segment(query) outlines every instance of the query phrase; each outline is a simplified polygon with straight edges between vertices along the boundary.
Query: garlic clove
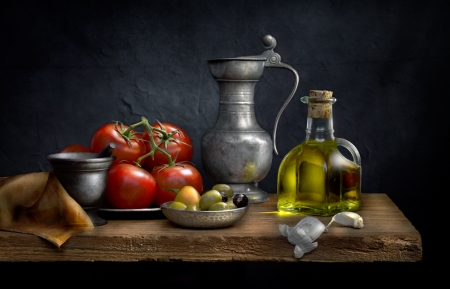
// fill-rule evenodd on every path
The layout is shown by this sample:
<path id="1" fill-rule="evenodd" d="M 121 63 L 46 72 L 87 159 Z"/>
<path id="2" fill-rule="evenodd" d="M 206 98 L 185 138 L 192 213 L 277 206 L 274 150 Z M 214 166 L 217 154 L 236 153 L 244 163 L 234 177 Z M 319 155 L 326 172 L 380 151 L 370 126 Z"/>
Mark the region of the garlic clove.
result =
<path id="1" fill-rule="evenodd" d="M 289 233 L 289 227 L 285 224 L 279 224 L 278 227 L 280 232 L 282 236 L 287 237 Z"/>
<path id="2" fill-rule="evenodd" d="M 332 219 L 328 225 L 325 227 L 327 228 L 330 226 L 333 221 L 342 225 L 345 226 L 356 228 L 363 228 L 363 225 L 364 226 L 362 217 L 356 213 L 352 212 L 340 212 L 332 217 Z"/>
<path id="3" fill-rule="evenodd" d="M 316 248 L 318 245 L 318 243 L 316 242 L 305 245 L 298 245 L 300 244 L 295 245 L 294 252 L 294 256 L 297 258 L 301 258 L 304 254 L 309 252 Z"/>

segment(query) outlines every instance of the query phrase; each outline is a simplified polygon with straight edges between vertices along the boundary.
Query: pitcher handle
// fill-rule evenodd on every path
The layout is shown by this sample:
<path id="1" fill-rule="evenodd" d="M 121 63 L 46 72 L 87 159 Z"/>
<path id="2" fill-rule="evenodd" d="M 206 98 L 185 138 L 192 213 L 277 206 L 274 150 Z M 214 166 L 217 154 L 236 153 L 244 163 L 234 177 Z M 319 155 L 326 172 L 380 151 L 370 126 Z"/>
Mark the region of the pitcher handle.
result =
<path id="1" fill-rule="evenodd" d="M 294 87 L 291 93 L 281 108 L 276 118 L 273 133 L 273 146 L 275 154 L 278 155 L 278 152 L 276 146 L 276 136 L 277 126 L 282 113 L 291 100 L 297 89 L 299 81 L 299 77 L 297 71 L 289 65 L 281 62 L 281 56 L 273 51 L 276 45 L 276 40 L 270 35 L 266 35 L 263 39 L 263 44 L 266 50 L 262 55 L 267 58 L 267 59 L 264 65 L 266 67 L 271 67 L 284 68 L 289 70 L 294 73 L 295 77 L 295 82 Z"/>
<path id="2" fill-rule="evenodd" d="M 345 139 L 339 138 L 335 138 L 336 142 L 337 145 L 346 148 L 351 154 L 353 158 L 353 160 L 357 165 L 361 166 L 361 160 L 359 152 L 355 146 L 352 143 Z"/>

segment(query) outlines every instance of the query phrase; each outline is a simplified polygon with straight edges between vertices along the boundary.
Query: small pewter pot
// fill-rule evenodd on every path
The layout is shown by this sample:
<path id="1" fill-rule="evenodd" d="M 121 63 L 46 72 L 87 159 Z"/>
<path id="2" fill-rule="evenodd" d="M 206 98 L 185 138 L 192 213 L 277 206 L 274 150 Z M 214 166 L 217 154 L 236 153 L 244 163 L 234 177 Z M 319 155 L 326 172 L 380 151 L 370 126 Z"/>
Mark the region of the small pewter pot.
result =
<path id="1" fill-rule="evenodd" d="M 269 35 L 263 37 L 263 45 L 266 50 L 262 55 L 231 58 L 222 58 L 207 60 L 212 75 L 219 85 L 220 100 L 219 115 L 214 128 L 206 133 L 202 138 L 201 147 L 202 163 L 206 173 L 215 183 L 225 183 L 231 186 L 235 193 L 242 193 L 247 195 L 250 203 L 257 203 L 269 201 L 268 193 L 258 188 L 258 184 L 269 172 L 272 162 L 272 148 L 278 154 L 275 141 L 277 125 L 281 114 L 292 98 L 298 86 L 298 74 L 293 68 L 286 64 L 282 63 L 280 55 L 273 51 L 276 45 L 276 39 Z M 269 134 L 260 127 L 256 120 L 254 108 L 254 93 L 256 84 L 262 75 L 265 67 L 271 67 L 286 68 L 293 72 L 296 78 L 294 88 L 277 115 L 273 135 L 273 143 Z"/>
<path id="2" fill-rule="evenodd" d="M 76 152 L 64 153 L 51 154 L 47 158 L 51 165 L 56 176 L 64 188 L 73 199 L 84 209 L 91 219 L 95 226 L 107 224 L 107 220 L 102 219 L 98 214 L 98 209 L 103 200 L 106 189 L 109 168 L 110 168 L 115 158 L 114 154 L 108 157 L 97 157 L 98 153 Z"/>

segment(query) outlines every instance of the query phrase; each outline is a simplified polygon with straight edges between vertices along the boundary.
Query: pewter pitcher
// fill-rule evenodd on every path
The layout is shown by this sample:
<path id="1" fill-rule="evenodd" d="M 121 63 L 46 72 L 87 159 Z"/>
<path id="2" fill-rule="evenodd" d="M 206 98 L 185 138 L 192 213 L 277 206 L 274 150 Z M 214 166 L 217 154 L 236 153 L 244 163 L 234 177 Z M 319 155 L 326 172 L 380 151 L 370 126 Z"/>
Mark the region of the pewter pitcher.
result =
<path id="1" fill-rule="evenodd" d="M 276 129 L 281 114 L 292 98 L 298 86 L 298 74 L 292 67 L 281 62 L 281 56 L 273 51 L 276 45 L 276 39 L 269 35 L 263 37 L 263 45 L 266 51 L 260 55 L 231 58 L 223 58 L 207 60 L 212 75 L 219 85 L 220 99 L 219 115 L 214 128 L 203 136 L 201 144 L 201 154 L 203 166 L 207 175 L 216 183 L 224 183 L 230 185 L 236 194 L 241 193 L 247 195 L 250 203 L 259 203 L 269 201 L 268 193 L 259 188 L 258 184 L 269 172 L 272 162 L 272 148 L 278 154 L 276 147 Z M 255 87 L 263 73 L 265 67 L 287 68 L 295 74 L 295 83 L 294 88 L 277 115 L 273 133 L 273 143 L 270 135 L 259 126 L 256 119 L 254 108 L 254 95 Z"/>

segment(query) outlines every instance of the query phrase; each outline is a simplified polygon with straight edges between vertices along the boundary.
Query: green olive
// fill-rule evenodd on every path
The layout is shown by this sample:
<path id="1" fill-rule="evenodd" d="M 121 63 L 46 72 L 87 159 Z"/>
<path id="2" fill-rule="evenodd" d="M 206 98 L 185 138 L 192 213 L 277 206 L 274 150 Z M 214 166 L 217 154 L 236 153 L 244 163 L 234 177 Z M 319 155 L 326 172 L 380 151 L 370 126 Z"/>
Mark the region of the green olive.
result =
<path id="1" fill-rule="evenodd" d="M 206 192 L 201 196 L 199 204 L 202 211 L 206 211 L 215 203 L 221 202 L 222 200 L 222 195 L 219 191 L 215 190 L 210 190 Z"/>
<path id="2" fill-rule="evenodd" d="M 234 191 L 231 186 L 230 186 L 226 184 L 217 184 L 213 186 L 212 189 L 214 189 L 222 193 L 224 193 L 229 197 L 227 198 L 232 198 L 234 194 Z"/>
<path id="3" fill-rule="evenodd" d="M 193 211 L 199 211 L 200 209 L 198 206 L 194 205 L 188 205 L 186 208 L 186 210 Z"/>
<path id="4" fill-rule="evenodd" d="M 222 202 L 219 202 L 212 204 L 209 208 L 208 210 L 211 211 L 219 211 L 228 210 L 228 205 L 226 203 Z"/>
<path id="5" fill-rule="evenodd" d="M 172 201 L 169 205 L 169 209 L 170 208 L 178 210 L 186 210 L 187 206 L 184 203 L 176 201 Z"/>
<path id="6" fill-rule="evenodd" d="M 229 210 L 235 209 L 238 207 L 234 204 L 233 199 L 230 198 L 226 203 L 228 206 Z"/>

